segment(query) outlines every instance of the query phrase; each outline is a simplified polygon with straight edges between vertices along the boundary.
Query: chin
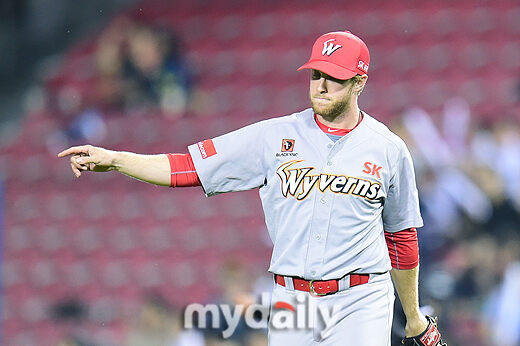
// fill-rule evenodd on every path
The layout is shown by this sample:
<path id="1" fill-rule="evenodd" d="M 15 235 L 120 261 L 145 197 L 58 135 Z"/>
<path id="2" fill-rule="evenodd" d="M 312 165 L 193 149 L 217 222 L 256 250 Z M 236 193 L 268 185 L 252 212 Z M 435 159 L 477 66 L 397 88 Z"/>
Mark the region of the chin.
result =
<path id="1" fill-rule="evenodd" d="M 320 115 L 326 118 L 333 117 L 335 116 L 336 111 L 334 105 L 332 104 L 327 105 L 319 104 L 313 101 L 312 103 L 312 107 L 315 113 Z"/>
<path id="2" fill-rule="evenodd" d="M 323 103 L 319 102 L 322 100 L 317 100 L 311 99 L 312 108 L 316 114 L 318 114 L 327 119 L 333 119 L 342 114 L 347 108 L 349 104 L 344 102 L 338 102 L 326 101 Z"/>

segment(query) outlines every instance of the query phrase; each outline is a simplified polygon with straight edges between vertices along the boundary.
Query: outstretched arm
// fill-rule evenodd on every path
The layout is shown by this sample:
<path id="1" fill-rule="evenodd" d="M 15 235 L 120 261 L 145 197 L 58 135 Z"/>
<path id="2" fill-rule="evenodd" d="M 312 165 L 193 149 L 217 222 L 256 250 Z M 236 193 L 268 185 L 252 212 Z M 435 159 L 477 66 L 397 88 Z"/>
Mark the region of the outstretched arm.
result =
<path id="1" fill-rule="evenodd" d="M 148 183 L 163 186 L 170 186 L 171 182 L 171 168 L 167 154 L 145 155 L 128 152 L 115 151 L 89 145 L 71 147 L 59 153 L 58 157 L 70 156 L 70 161 L 72 170 L 76 177 L 80 177 L 83 171 L 91 171 L 102 172 L 115 170 L 129 176 Z"/>

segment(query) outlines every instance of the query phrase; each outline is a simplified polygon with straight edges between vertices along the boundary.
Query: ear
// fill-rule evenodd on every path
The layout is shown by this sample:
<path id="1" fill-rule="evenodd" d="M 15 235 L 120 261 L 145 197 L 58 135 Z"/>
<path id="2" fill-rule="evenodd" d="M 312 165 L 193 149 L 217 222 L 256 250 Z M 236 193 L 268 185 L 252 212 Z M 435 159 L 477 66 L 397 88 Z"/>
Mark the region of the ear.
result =
<path id="1" fill-rule="evenodd" d="M 368 76 L 369 75 L 365 74 L 360 76 L 356 79 L 356 81 L 354 85 L 354 92 L 358 94 L 359 95 L 363 90 L 368 78 Z"/>

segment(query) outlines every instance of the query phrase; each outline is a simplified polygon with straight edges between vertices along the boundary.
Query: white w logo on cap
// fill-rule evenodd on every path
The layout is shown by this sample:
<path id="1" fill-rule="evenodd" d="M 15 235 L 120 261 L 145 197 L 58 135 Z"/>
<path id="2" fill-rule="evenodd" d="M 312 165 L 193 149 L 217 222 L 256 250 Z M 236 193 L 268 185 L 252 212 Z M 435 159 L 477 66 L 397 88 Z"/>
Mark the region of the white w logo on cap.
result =
<path id="1" fill-rule="evenodd" d="M 324 45 L 324 47 L 322 51 L 322 55 L 328 54 L 327 55 L 329 56 L 335 51 L 343 46 L 339 45 L 340 44 L 335 45 L 332 43 L 328 43 L 335 40 L 336 39 L 329 39 L 323 43 Z"/>

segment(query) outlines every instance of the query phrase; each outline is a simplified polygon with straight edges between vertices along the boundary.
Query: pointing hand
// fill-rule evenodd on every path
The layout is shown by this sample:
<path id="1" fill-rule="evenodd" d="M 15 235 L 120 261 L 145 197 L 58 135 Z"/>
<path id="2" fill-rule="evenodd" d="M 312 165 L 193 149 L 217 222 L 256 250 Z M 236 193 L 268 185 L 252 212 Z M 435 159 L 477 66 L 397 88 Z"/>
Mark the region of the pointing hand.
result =
<path id="1" fill-rule="evenodd" d="M 56 156 L 60 157 L 71 156 L 70 159 L 71 169 L 78 179 L 81 175 L 81 171 L 90 171 L 103 172 L 114 169 L 113 164 L 116 152 L 114 151 L 90 145 L 79 146 L 71 147 L 61 152 Z"/>

